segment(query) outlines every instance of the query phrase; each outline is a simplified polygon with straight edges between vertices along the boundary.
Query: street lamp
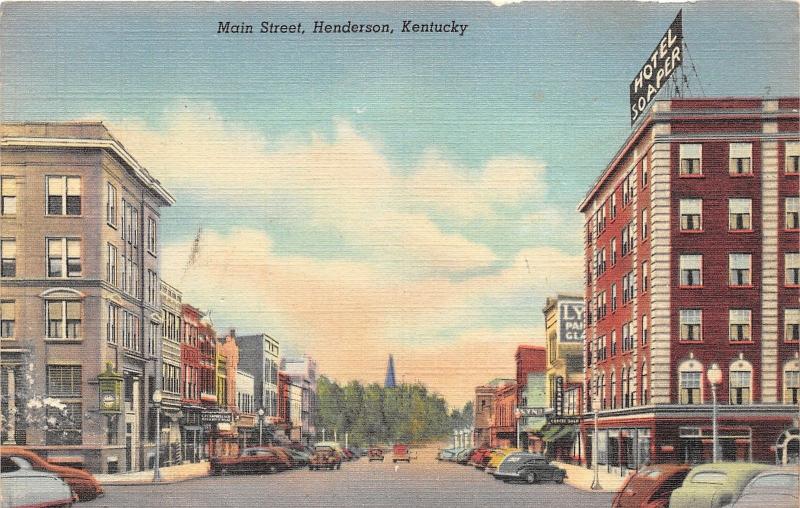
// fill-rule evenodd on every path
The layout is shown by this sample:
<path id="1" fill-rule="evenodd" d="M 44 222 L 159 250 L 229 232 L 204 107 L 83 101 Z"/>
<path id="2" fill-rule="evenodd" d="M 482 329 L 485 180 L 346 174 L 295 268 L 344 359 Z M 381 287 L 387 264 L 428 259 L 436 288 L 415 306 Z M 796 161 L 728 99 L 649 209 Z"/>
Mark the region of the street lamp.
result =
<path id="1" fill-rule="evenodd" d="M 163 397 L 162 390 L 156 389 L 152 396 L 152 400 L 156 408 L 156 448 L 153 479 L 152 482 L 156 483 L 161 481 L 160 468 L 160 436 L 161 432 L 160 417 L 160 407 Z"/>
<path id="2" fill-rule="evenodd" d="M 522 415 L 521 410 L 517 407 L 514 412 L 515 419 L 516 423 L 516 448 L 519 449 L 520 447 L 520 419 Z"/>
<path id="3" fill-rule="evenodd" d="M 263 408 L 258 409 L 259 421 L 259 446 L 263 446 L 263 417 L 265 413 Z"/>
<path id="4" fill-rule="evenodd" d="M 713 461 L 715 464 L 718 460 L 718 445 L 717 412 L 717 401 L 716 390 L 722 379 L 722 372 L 717 363 L 713 363 L 707 372 L 707 377 L 711 386 L 712 394 L 712 446 L 713 448 L 712 453 Z"/>

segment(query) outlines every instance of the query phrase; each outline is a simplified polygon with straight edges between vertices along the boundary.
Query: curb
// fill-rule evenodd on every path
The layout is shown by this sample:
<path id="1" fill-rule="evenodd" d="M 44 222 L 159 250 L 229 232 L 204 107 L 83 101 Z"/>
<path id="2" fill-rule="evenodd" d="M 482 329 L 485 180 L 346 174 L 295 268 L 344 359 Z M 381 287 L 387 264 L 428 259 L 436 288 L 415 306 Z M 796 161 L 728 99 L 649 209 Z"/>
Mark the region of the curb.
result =
<path id="1" fill-rule="evenodd" d="M 195 479 L 209 477 L 208 473 L 203 475 L 186 477 L 184 478 L 162 480 L 158 482 L 153 482 L 152 479 L 144 479 L 139 481 L 135 480 L 130 480 L 112 481 L 106 482 L 100 481 L 101 486 L 124 486 L 147 485 L 169 485 Z"/>

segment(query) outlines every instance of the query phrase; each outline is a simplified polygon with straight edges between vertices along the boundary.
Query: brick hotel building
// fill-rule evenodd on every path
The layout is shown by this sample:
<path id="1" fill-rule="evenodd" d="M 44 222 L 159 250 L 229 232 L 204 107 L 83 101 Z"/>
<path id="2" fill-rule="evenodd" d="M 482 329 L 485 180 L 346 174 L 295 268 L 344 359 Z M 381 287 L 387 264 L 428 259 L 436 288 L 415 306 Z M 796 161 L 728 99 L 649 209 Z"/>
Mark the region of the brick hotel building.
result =
<path id="1" fill-rule="evenodd" d="M 800 328 L 800 237 L 798 99 L 733 98 L 729 99 L 676 99 L 657 101 L 606 168 L 578 208 L 585 216 L 585 297 L 587 313 L 585 343 L 585 417 L 581 425 L 584 461 L 589 465 L 595 452 L 602 467 L 621 473 L 649 462 L 708 462 L 712 455 L 712 393 L 706 371 L 716 362 L 723 374 L 716 393 L 719 404 L 719 449 L 723 460 L 798 461 L 798 411 Z M 598 412 L 599 444 L 593 451 L 593 412 Z"/>

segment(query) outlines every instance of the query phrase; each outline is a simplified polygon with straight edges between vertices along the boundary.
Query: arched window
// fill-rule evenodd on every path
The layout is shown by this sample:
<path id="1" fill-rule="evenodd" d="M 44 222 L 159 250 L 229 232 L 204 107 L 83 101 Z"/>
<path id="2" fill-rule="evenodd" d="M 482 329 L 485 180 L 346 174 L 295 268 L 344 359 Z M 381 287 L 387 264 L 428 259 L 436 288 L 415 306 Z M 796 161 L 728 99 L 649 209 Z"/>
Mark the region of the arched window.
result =
<path id="1" fill-rule="evenodd" d="M 617 404 L 616 388 L 615 377 L 615 373 L 613 370 L 610 375 L 610 390 L 611 408 L 616 410 Z"/>
<path id="2" fill-rule="evenodd" d="M 733 405 L 746 405 L 752 403 L 752 365 L 747 361 L 743 359 L 739 359 L 731 364 L 729 374 L 729 403 Z"/>
<path id="3" fill-rule="evenodd" d="M 601 409 L 605 409 L 607 400 L 605 388 L 605 374 L 601 374 L 599 382 L 599 387 L 598 387 L 600 395 L 601 403 Z"/>
<path id="4" fill-rule="evenodd" d="M 646 362 L 643 362 L 641 369 L 640 394 L 641 400 L 641 404 L 644 405 L 648 404 L 648 398 L 649 394 L 648 387 L 648 370 Z"/>
<path id="5" fill-rule="evenodd" d="M 702 365 L 697 360 L 689 359 L 680 364 L 679 369 L 679 382 L 680 404 L 702 404 Z"/>
<path id="6" fill-rule="evenodd" d="M 784 404 L 789 404 L 796 405 L 800 403 L 800 362 L 796 359 L 786 363 L 784 367 L 783 376 L 783 400 Z"/>

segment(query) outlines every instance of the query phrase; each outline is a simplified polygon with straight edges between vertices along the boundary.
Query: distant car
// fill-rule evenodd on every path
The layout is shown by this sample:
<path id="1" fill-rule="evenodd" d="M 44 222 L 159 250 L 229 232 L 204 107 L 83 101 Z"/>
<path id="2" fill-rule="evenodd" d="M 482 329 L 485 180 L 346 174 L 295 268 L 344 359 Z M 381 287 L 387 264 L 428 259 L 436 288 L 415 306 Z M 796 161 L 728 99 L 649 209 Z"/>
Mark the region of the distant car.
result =
<path id="1" fill-rule="evenodd" d="M 350 461 L 355 459 L 356 458 L 354 453 L 348 448 L 343 448 L 342 451 L 344 460 Z"/>
<path id="2" fill-rule="evenodd" d="M 455 461 L 460 464 L 464 465 L 468 464 L 471 457 L 475 449 L 473 448 L 468 448 L 463 451 L 457 455 Z"/>
<path id="3" fill-rule="evenodd" d="M 516 448 L 502 448 L 493 451 L 488 462 L 486 464 L 485 468 L 486 472 L 490 473 L 498 468 L 501 462 L 509 455 L 516 452 L 521 452 L 521 450 Z"/>
<path id="4" fill-rule="evenodd" d="M 800 504 L 799 496 L 800 492 L 800 469 L 797 465 L 772 468 L 757 475 L 748 483 L 735 503 L 729 506 L 733 508 L 797 508 Z"/>
<path id="5" fill-rule="evenodd" d="M 309 466 L 309 470 L 318 470 L 327 469 L 332 470 L 341 468 L 342 456 L 337 450 L 329 446 L 320 446 L 319 444 L 315 446 L 315 450 L 310 459 Z"/>
<path id="6" fill-rule="evenodd" d="M 284 457 L 271 447 L 254 447 L 243 449 L 238 457 L 212 457 L 210 460 L 210 473 L 213 475 L 223 475 L 229 473 L 275 473 L 293 468 L 292 462 Z"/>
<path id="7" fill-rule="evenodd" d="M 478 469 L 484 469 L 490 458 L 493 450 L 489 448 L 482 448 L 471 457 L 471 462 L 474 467 Z"/>
<path id="8" fill-rule="evenodd" d="M 68 484 L 72 490 L 78 497 L 80 501 L 89 501 L 105 494 L 103 488 L 92 474 L 80 469 L 52 464 L 31 450 L 17 446 L 0 446 L 0 456 L 7 457 L 16 463 L 21 469 L 52 473 L 56 475 Z"/>
<path id="9" fill-rule="evenodd" d="M 376 447 L 371 447 L 368 452 L 368 459 L 370 462 L 375 461 L 384 461 L 385 457 L 384 456 L 384 449 Z"/>
<path id="10" fill-rule="evenodd" d="M 681 487 L 673 491 L 669 503 L 669 508 L 718 508 L 735 502 L 745 487 L 755 476 L 769 468 L 767 465 L 750 463 L 732 463 L 717 463 L 705 464 L 694 467 L 685 479 Z"/>
<path id="11" fill-rule="evenodd" d="M 308 466 L 310 459 L 310 455 L 303 451 L 297 450 L 290 448 L 285 449 L 292 458 L 294 468 L 303 468 Z"/>
<path id="12" fill-rule="evenodd" d="M 453 453 L 446 460 L 450 461 L 451 462 L 457 462 L 458 458 L 466 449 L 462 447 L 458 447 L 454 449 L 453 448 Z"/>
<path id="13" fill-rule="evenodd" d="M 493 476 L 497 479 L 508 482 L 515 481 L 524 481 L 529 484 L 534 484 L 543 481 L 553 481 L 557 483 L 563 483 L 566 476 L 566 471 L 551 464 L 542 455 L 523 452 L 516 452 L 508 455 L 503 459 L 496 471 L 492 472 Z"/>
<path id="14" fill-rule="evenodd" d="M 691 465 L 681 464 L 658 464 L 645 467 L 627 479 L 620 490 L 612 501 L 612 508 L 666 508 L 669 504 L 669 500 L 672 493 L 676 488 L 680 487 L 691 469 Z"/>
<path id="15" fill-rule="evenodd" d="M 445 449 L 441 449 L 437 455 L 437 460 L 444 461 L 449 461 L 455 454 L 457 450 L 456 448 L 449 448 Z"/>
<path id="16" fill-rule="evenodd" d="M 404 444 L 394 444 L 392 451 L 392 462 L 394 463 L 404 461 L 402 462 L 410 463 L 411 456 L 410 455 L 410 451 L 408 446 Z"/>
<path id="17" fill-rule="evenodd" d="M 2 496 L 0 496 L 0 507 L 5 508 L 32 507 L 71 507 L 74 501 L 72 492 L 68 484 L 56 475 L 51 473 L 22 468 L 9 457 L 3 455 L 0 459 L 0 484 L 2 488 Z"/>

